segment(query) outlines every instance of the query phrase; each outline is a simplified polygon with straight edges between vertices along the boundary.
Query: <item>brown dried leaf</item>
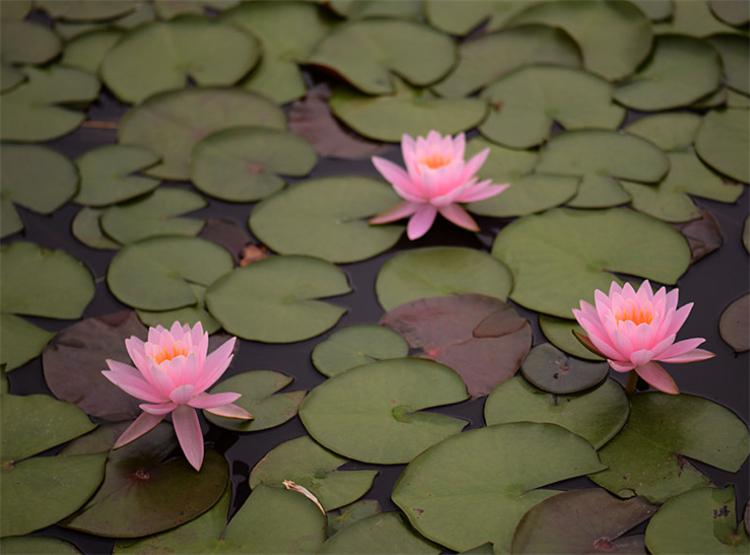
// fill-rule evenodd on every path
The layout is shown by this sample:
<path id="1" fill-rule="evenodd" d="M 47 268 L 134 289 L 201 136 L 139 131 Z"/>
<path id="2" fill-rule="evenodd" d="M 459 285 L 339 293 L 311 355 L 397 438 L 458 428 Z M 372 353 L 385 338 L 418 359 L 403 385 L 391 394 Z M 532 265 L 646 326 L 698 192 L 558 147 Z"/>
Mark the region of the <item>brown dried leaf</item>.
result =
<path id="1" fill-rule="evenodd" d="M 208 219 L 198 236 L 215 243 L 227 249 L 232 255 L 236 263 L 241 264 L 243 254 L 243 250 L 251 241 L 250 235 L 245 228 L 230 220 L 214 219 Z"/>
<path id="2" fill-rule="evenodd" d="M 691 263 L 694 264 L 709 254 L 720 248 L 723 243 L 723 239 L 719 223 L 710 211 L 706 210 L 701 210 L 701 218 L 686 223 L 676 224 L 673 226 L 684 235 L 688 241 L 691 252 Z"/>
<path id="3" fill-rule="evenodd" d="M 303 495 L 311 501 L 317 506 L 324 516 L 327 516 L 325 510 L 322 505 L 314 494 L 304 487 L 290 480 L 284 480 L 282 483 L 285 489 L 294 491 L 299 493 Z"/>
<path id="4" fill-rule="evenodd" d="M 263 245 L 250 244 L 244 247 L 241 254 L 239 264 L 242 268 L 248 265 L 266 258 L 269 256 L 269 249 Z"/>

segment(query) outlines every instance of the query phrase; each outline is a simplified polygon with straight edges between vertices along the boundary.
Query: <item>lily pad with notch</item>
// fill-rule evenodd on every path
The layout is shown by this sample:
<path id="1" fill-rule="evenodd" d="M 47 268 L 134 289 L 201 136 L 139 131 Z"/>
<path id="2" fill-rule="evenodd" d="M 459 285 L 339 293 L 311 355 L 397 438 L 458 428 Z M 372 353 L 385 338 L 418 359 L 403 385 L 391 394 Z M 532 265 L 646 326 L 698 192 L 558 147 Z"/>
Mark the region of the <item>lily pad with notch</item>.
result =
<path id="1" fill-rule="evenodd" d="M 55 334 L 37 326 L 20 317 L 10 314 L 0 313 L 0 363 L 6 373 L 22 366 L 39 355 L 50 340 Z"/>
<path id="2" fill-rule="evenodd" d="M 205 304 L 205 295 L 206 287 L 201 285 L 194 284 L 190 284 L 193 292 L 197 301 L 195 305 L 164 311 L 157 311 L 137 310 L 138 316 L 143 323 L 149 326 L 154 326 L 161 325 L 167 329 L 176 321 L 192 326 L 201 321 L 204 330 L 208 333 L 214 333 L 222 327 L 219 323 L 206 309 Z"/>
<path id="3" fill-rule="evenodd" d="M 425 17 L 433 27 L 453 35 L 464 36 L 481 24 L 484 31 L 489 32 L 495 31 L 503 27 L 506 21 L 525 9 L 529 4 L 541 0 L 506 0 L 502 2 L 489 2 L 482 0 L 464 0 L 460 2 L 447 2 L 443 0 L 425 0 L 424 5 Z"/>
<path id="4" fill-rule="evenodd" d="M 747 48 L 747 37 L 733 33 L 719 33 L 708 38 L 708 42 L 717 50 L 721 58 L 723 70 L 723 81 L 727 87 L 744 95 L 750 95 L 750 61 L 750 54 Z M 750 10 L 744 10 L 750 15 Z"/>
<path id="5" fill-rule="evenodd" d="M 415 533 L 398 512 L 390 511 L 371 516 L 354 523 L 328 539 L 323 545 L 319 554 L 344 554 L 372 552 L 372 546 L 377 546 L 378 552 L 387 553 L 437 555 L 441 551 L 438 547 Z"/>
<path id="6" fill-rule="evenodd" d="M 404 357 L 408 355 L 409 347 L 405 340 L 399 335 L 388 328 L 382 326 L 369 324 L 361 324 L 347 327 L 335 332 L 325 340 L 319 343 L 313 350 L 311 356 L 313 366 L 320 372 L 329 378 L 346 371 L 351 368 L 379 360 L 383 360 Z"/>
<path id="7" fill-rule="evenodd" d="M 540 314 L 539 317 L 539 328 L 550 343 L 562 351 L 577 358 L 592 361 L 602 361 L 603 358 L 595 354 L 580 343 L 573 332 L 583 333 L 583 329 L 579 326 L 575 320 L 562 319 Z"/>
<path id="8" fill-rule="evenodd" d="M 591 363 L 569 357 L 549 343 L 536 346 L 528 355 L 521 366 L 521 373 L 525 379 L 538 388 L 549 393 L 560 395 L 580 392 L 591 388 L 601 383 L 608 376 L 609 366 L 605 363 Z"/>
<path id="9" fill-rule="evenodd" d="M 349 526 L 359 521 L 383 512 L 379 502 L 373 499 L 361 499 L 336 511 L 329 511 L 327 516 L 328 520 L 327 536 L 330 537 Z"/>
<path id="10" fill-rule="evenodd" d="M 122 246 L 105 235 L 100 224 L 100 218 L 104 210 L 87 207 L 83 207 L 75 216 L 71 225 L 71 230 L 76 239 L 88 247 L 101 250 L 116 250 Z"/>
<path id="11" fill-rule="evenodd" d="M 63 65 L 83 70 L 93 74 L 97 75 L 102 62 L 108 53 L 122 38 L 125 33 L 121 29 L 108 28 L 95 28 L 82 33 L 67 41 L 61 61 Z"/>
<path id="12" fill-rule="evenodd" d="M 719 329 L 722 339 L 737 353 L 750 351 L 750 294 L 747 294 L 735 300 L 723 310 L 719 323 Z"/>
<path id="13" fill-rule="evenodd" d="M 641 137 L 651 142 L 661 149 L 666 152 L 675 151 L 683 151 L 691 147 L 701 123 L 701 116 L 687 112 L 666 112 L 642 117 L 627 125 L 624 129 L 627 133 Z"/>
<path id="14" fill-rule="evenodd" d="M 750 166 L 748 162 L 748 152 L 750 152 L 750 121 L 746 110 L 735 108 L 734 109 L 714 110 L 709 112 L 704 118 L 695 140 L 695 148 L 702 161 L 714 169 L 721 173 L 746 184 L 750 184 Z"/>

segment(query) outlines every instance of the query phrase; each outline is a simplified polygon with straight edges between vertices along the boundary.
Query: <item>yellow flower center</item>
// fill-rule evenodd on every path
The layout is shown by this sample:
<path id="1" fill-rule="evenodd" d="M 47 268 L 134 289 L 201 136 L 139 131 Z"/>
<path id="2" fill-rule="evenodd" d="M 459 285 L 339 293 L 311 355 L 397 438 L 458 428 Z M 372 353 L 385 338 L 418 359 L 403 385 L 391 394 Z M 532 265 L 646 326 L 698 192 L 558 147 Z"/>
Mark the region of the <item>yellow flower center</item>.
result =
<path id="1" fill-rule="evenodd" d="M 187 357 L 189 353 L 187 348 L 180 344 L 174 344 L 164 348 L 153 356 L 153 359 L 156 364 L 160 364 L 166 360 L 171 360 L 179 356 L 183 356 Z"/>
<path id="2" fill-rule="evenodd" d="M 630 321 L 637 325 L 642 324 L 651 324 L 653 320 L 653 313 L 651 309 L 640 306 L 632 306 L 634 307 L 629 307 L 621 311 L 615 315 L 618 324 L 623 321 Z"/>
<path id="3" fill-rule="evenodd" d="M 451 162 L 451 158 L 439 153 L 434 153 L 424 157 L 420 160 L 420 164 L 425 165 L 431 169 L 437 169 L 443 167 L 447 165 Z"/>

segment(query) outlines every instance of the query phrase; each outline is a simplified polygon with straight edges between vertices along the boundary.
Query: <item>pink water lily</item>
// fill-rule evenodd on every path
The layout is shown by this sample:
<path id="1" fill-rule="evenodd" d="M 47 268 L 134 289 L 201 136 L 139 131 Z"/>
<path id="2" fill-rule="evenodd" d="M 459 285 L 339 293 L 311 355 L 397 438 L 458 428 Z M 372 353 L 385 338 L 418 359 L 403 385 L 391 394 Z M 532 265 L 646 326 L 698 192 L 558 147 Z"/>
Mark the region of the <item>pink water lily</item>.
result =
<path id="1" fill-rule="evenodd" d="M 106 360 L 109 371 L 102 371 L 104 376 L 127 393 L 145 402 L 138 406 L 144 411 L 121 435 L 113 447 L 118 448 L 131 442 L 151 430 L 170 414 L 179 443 L 188 461 L 196 470 L 200 470 L 204 455 L 203 437 L 196 409 L 201 409 L 225 417 L 246 420 L 253 417 L 246 411 L 233 403 L 242 395 L 230 392 L 214 394 L 205 393 L 225 372 L 233 357 L 232 353 L 236 338 L 232 338 L 208 355 L 208 334 L 204 332 L 200 322 L 192 327 L 175 322 L 168 331 L 163 326 L 150 327 L 146 343 L 133 335 L 124 342 L 135 367 L 113 360 Z"/>
<path id="2" fill-rule="evenodd" d="M 671 394 L 678 394 L 679 390 L 673 378 L 659 363 L 684 363 L 704 360 L 714 357 L 714 353 L 698 348 L 704 342 L 705 338 L 693 338 L 676 341 L 676 335 L 686 320 L 692 308 L 693 302 L 677 308 L 679 291 L 675 289 L 667 293 L 664 286 L 654 293 L 647 279 L 640 286 L 637 292 L 627 282 L 623 287 L 612 281 L 608 296 L 598 289 L 595 293 L 595 307 L 582 300 L 579 309 L 573 309 L 573 314 L 587 335 L 579 338 L 588 347 L 608 360 L 609 365 L 617 372 L 633 371 L 656 389 Z"/>
<path id="3" fill-rule="evenodd" d="M 456 225 L 472 231 L 480 230 L 475 221 L 459 203 L 477 202 L 498 195 L 508 188 L 509 184 L 493 184 L 490 179 L 480 181 L 476 174 L 488 157 L 490 148 L 485 148 L 466 162 L 464 158 L 465 138 L 463 133 L 453 138 L 449 135 L 444 137 L 435 131 L 430 131 L 426 138 L 417 137 L 416 141 L 406 133 L 402 138 L 402 154 L 407 170 L 381 157 L 373 157 L 372 161 L 376 168 L 404 201 L 391 209 L 372 218 L 370 224 L 382 224 L 409 217 L 407 232 L 409 239 L 414 240 L 424 235 L 432 225 L 438 213 Z"/>

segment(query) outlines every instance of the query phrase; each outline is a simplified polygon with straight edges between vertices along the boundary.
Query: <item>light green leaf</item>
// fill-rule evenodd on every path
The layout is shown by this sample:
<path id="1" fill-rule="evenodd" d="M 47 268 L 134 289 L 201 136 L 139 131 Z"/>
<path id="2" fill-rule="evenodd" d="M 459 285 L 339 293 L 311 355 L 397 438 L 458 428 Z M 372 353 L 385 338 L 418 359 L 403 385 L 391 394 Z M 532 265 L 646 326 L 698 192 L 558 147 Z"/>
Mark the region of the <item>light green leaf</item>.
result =
<path id="1" fill-rule="evenodd" d="M 107 20 L 126 15 L 136 9 L 138 3 L 131 0 L 108 0 L 104 2 L 93 2 L 89 0 L 35 0 L 35 5 L 46 11 L 52 18 L 70 21 L 96 21 Z"/>
<path id="2" fill-rule="evenodd" d="M 736 91 L 745 95 L 750 95 L 750 52 L 748 52 L 747 44 L 748 38 L 737 34 L 724 33 L 710 36 L 708 40 L 711 44 L 718 52 L 721 58 L 723 69 L 724 82 L 726 86 Z M 735 3 L 741 6 L 742 3 Z"/>
<path id="3" fill-rule="evenodd" d="M 673 10 L 671 18 L 667 21 L 654 25 L 654 32 L 659 34 L 674 33 L 703 37 L 716 33 L 729 32 L 738 32 L 734 28 L 722 22 L 714 16 L 705 0 L 692 0 L 687 2 L 673 2 Z"/>
<path id="4" fill-rule="evenodd" d="M 62 63 L 67 66 L 84 70 L 96 75 L 106 55 L 123 36 L 124 32 L 118 29 L 105 28 L 103 29 L 94 29 L 78 35 L 67 43 L 63 52 Z"/>
<path id="5" fill-rule="evenodd" d="M 692 144 L 701 123 L 701 116 L 687 112 L 668 112 L 642 117 L 627 126 L 623 129 L 630 134 L 638 136 L 651 142 L 664 151 L 678 151 L 688 149 Z"/>
<path id="6" fill-rule="evenodd" d="M 385 512 L 359 521 L 349 526 L 326 541 L 319 553 L 326 554 L 378 553 L 383 554 L 397 553 L 402 554 L 439 554 L 441 550 L 415 533 L 404 521 L 398 512 Z"/>
<path id="7" fill-rule="evenodd" d="M 315 347 L 311 354 L 312 362 L 316 369 L 327 377 L 332 377 L 352 368 L 375 361 L 404 357 L 408 355 L 409 347 L 405 340 L 399 335 L 388 328 L 378 325 L 362 324 L 347 327 L 335 332 Z"/>
<path id="8" fill-rule="evenodd" d="M 119 249 L 121 245 L 112 240 L 104 235 L 100 225 L 100 217 L 103 213 L 103 209 L 94 209 L 87 207 L 83 207 L 76 215 L 72 223 L 72 233 L 83 244 L 94 249 L 113 250 Z"/>
<path id="9" fill-rule="evenodd" d="M 55 58 L 61 50 L 62 43 L 52 30 L 45 26 L 33 21 L 27 21 L 22 18 L 9 18 L 3 17 L 0 26 L 0 60 L 6 64 L 43 64 Z"/>
<path id="10" fill-rule="evenodd" d="M 425 0 L 424 5 L 425 15 L 432 26 L 450 34 L 464 36 L 485 21 L 483 29 L 489 32 L 502 28 L 505 22 L 529 6 L 529 4 L 541 0 L 505 0 L 501 2 L 489 2 L 485 0 L 463 0 L 456 2 L 441 0 Z"/>
<path id="11" fill-rule="evenodd" d="M 750 149 L 750 121 L 747 111 L 742 109 L 728 109 L 709 112 L 704 118 L 695 140 L 695 148 L 697 153 L 703 161 L 716 170 L 734 179 L 750 184 L 750 166 L 748 160 Z"/>
<path id="12" fill-rule="evenodd" d="M 40 354 L 54 334 L 19 317 L 9 314 L 0 313 L 0 365 L 5 365 L 4 370 L 8 372 L 22 366 Z"/>

